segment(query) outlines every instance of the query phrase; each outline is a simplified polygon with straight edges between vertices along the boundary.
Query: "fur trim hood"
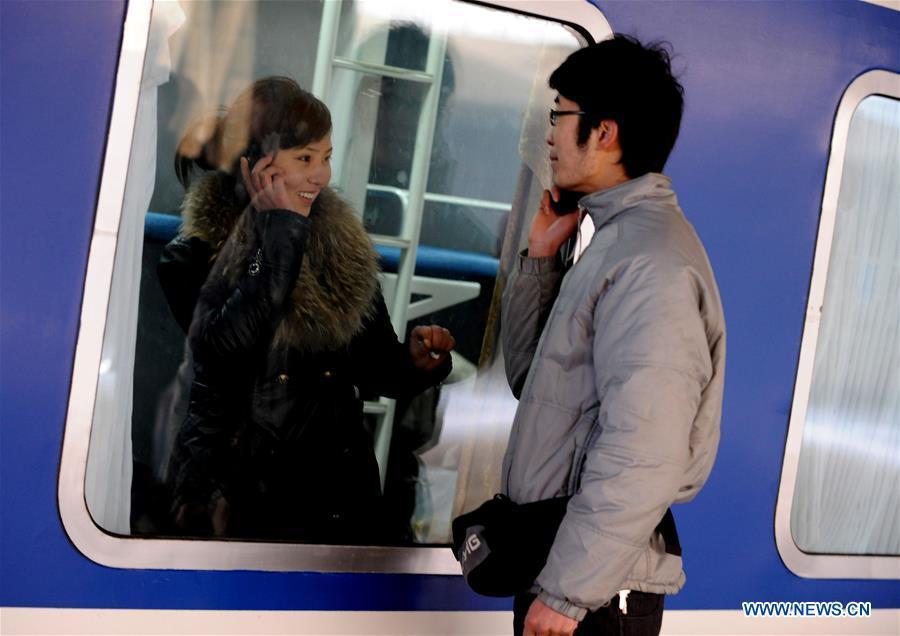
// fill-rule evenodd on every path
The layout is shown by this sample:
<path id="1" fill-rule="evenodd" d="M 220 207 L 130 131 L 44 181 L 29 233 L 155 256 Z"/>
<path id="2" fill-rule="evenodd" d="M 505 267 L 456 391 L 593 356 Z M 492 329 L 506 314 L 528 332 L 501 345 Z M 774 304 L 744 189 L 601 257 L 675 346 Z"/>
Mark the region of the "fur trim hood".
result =
<path id="1" fill-rule="evenodd" d="M 348 203 L 327 187 L 322 190 L 314 202 L 309 216 L 310 229 L 302 264 L 291 295 L 291 306 L 278 328 L 273 343 L 275 347 L 285 346 L 309 352 L 332 350 L 346 347 L 375 313 L 374 299 L 378 291 L 378 256 L 360 220 Z M 233 232 L 234 249 L 225 250 L 223 257 L 231 260 L 221 271 L 234 285 L 254 250 L 253 209 L 241 209 L 234 195 L 234 179 L 218 174 L 201 177 L 188 189 L 182 207 L 182 236 L 199 238 L 211 245 L 214 260 Z"/>

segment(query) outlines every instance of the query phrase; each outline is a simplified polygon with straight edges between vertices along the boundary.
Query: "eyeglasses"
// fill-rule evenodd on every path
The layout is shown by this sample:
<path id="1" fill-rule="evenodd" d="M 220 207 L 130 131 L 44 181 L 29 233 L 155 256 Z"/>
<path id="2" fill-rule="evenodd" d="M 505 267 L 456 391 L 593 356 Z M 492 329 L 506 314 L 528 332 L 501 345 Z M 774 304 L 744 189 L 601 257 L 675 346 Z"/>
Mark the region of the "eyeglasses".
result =
<path id="1" fill-rule="evenodd" d="M 561 110 L 549 109 L 549 122 L 551 126 L 555 126 L 559 117 L 569 115 L 579 115 L 579 116 L 587 114 L 585 111 Z"/>

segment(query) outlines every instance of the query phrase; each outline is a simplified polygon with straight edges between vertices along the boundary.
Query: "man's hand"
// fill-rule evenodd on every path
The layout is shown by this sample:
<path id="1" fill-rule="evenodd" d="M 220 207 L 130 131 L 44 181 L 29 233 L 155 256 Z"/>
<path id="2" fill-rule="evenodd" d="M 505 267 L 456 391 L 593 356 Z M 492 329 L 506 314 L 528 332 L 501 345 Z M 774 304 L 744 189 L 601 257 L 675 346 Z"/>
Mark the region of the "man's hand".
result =
<path id="1" fill-rule="evenodd" d="M 577 229 L 579 222 L 579 213 L 560 215 L 554 212 L 550 206 L 550 197 L 557 201 L 559 196 L 558 189 L 553 185 L 553 191 L 544 191 L 539 209 L 533 220 L 528 239 L 528 257 L 534 257 L 555 256 L 560 247 Z"/>
<path id="2" fill-rule="evenodd" d="M 568 617 L 552 609 L 536 598 L 532 603 L 525 618 L 523 636 L 572 636 L 579 624 L 576 620 Z"/>
<path id="3" fill-rule="evenodd" d="M 410 354 L 414 365 L 418 368 L 429 371 L 442 364 L 456 344 L 455 340 L 448 329 L 435 325 L 429 326 L 419 326 L 414 328 L 410 336 L 409 345 Z"/>

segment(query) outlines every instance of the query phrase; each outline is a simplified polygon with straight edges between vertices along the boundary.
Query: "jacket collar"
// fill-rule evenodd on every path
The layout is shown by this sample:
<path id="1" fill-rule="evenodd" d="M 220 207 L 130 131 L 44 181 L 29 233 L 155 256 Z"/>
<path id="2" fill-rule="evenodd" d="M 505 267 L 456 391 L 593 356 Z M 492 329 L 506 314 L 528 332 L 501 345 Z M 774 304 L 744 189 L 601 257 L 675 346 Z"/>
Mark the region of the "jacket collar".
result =
<path id="1" fill-rule="evenodd" d="M 327 187 L 316 198 L 310 214 L 310 228 L 302 265 L 292 291 L 290 307 L 275 333 L 274 344 L 311 352 L 333 350 L 346 346 L 375 314 L 379 267 L 377 254 L 361 222 L 349 204 Z M 202 177 L 190 187 L 182 207 L 182 235 L 200 238 L 210 245 L 215 259 L 226 252 L 234 263 L 222 263 L 230 278 L 245 270 L 245 262 L 255 249 L 252 227 L 252 210 L 245 210 L 239 206 L 234 195 L 234 180 L 217 173 Z M 234 241 L 236 249 L 229 251 L 221 250 L 227 240 Z"/>
<path id="2" fill-rule="evenodd" d="M 668 200 L 673 204 L 678 204 L 675 195 L 671 188 L 671 179 L 662 174 L 658 173 L 648 173 L 638 178 L 632 179 L 611 188 L 586 195 L 579 200 L 579 206 L 587 211 L 596 229 L 600 228 L 622 212 L 634 207 L 645 201 L 653 200 L 659 202 Z"/>

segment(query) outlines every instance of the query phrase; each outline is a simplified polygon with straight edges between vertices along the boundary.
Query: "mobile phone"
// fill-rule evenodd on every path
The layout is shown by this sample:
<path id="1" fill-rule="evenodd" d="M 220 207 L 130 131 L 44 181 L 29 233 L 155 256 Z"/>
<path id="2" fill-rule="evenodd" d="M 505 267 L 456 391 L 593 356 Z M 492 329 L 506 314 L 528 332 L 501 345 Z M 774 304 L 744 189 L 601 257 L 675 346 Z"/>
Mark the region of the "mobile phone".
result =
<path id="1" fill-rule="evenodd" d="M 550 202 L 551 208 L 556 214 L 561 215 L 572 213 L 577 211 L 578 207 L 578 202 L 584 195 L 584 193 L 570 190 L 559 189 L 559 201 L 554 201 L 551 195 Z"/>
<path id="2" fill-rule="evenodd" d="M 246 157 L 251 170 L 261 158 L 267 155 L 275 156 L 279 149 L 279 139 L 277 133 L 271 133 L 264 138 L 261 142 L 255 142 L 248 146 L 244 156 Z"/>

